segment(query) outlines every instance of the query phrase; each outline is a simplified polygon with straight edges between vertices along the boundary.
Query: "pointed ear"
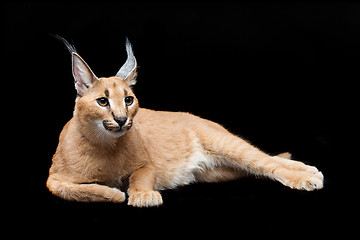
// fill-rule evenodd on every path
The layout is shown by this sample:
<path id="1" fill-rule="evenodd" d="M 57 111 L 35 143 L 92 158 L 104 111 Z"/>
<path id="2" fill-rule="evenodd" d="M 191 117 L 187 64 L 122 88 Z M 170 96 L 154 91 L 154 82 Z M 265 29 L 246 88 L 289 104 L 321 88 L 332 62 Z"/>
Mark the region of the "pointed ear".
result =
<path id="1" fill-rule="evenodd" d="M 120 69 L 115 76 L 123 78 L 129 85 L 130 86 L 132 86 L 136 84 L 137 70 L 137 62 L 135 57 L 133 53 L 132 47 L 130 42 L 126 37 L 126 43 L 127 59 L 123 66 Z"/>
<path id="2" fill-rule="evenodd" d="M 135 67 L 125 79 L 125 80 L 128 84 L 130 87 L 135 85 L 137 81 L 136 79 L 137 77 L 137 68 Z"/>
<path id="3" fill-rule="evenodd" d="M 98 80 L 98 79 L 87 64 L 76 52 L 72 52 L 72 70 L 75 82 L 75 87 L 77 91 L 78 95 L 83 96 L 83 94 L 87 92 L 92 86 L 94 82 Z"/>

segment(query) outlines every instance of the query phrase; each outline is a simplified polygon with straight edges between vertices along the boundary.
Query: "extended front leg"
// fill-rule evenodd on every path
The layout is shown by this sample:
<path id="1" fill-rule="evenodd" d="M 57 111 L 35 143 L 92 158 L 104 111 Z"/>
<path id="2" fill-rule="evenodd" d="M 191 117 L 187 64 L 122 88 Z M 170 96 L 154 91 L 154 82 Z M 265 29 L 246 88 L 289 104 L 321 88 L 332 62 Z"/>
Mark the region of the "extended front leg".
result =
<path id="1" fill-rule="evenodd" d="M 154 190 L 155 183 L 156 179 L 156 175 L 155 170 L 152 166 L 148 165 L 141 168 L 136 171 L 130 176 L 128 194 L 129 194 L 128 205 L 139 207 L 147 207 L 158 206 L 163 203 L 162 198 L 159 192 Z"/>
<path id="2" fill-rule="evenodd" d="M 94 183 L 76 183 L 72 182 L 67 178 L 58 174 L 53 174 L 49 176 L 47 182 L 47 186 L 52 193 L 57 196 L 67 200 L 71 200 L 83 202 L 109 202 L 120 203 L 125 201 L 125 193 L 115 188 L 112 188 L 107 186 Z"/>

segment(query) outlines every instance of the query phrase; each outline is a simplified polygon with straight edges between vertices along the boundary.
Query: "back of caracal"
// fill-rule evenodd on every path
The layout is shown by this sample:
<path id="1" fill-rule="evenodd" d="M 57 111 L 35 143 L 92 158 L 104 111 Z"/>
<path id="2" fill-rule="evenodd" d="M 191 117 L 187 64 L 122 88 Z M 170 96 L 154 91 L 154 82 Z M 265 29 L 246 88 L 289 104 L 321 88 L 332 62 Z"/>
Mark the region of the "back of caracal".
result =
<path id="1" fill-rule="evenodd" d="M 119 189 L 124 181 L 128 182 L 128 205 L 139 207 L 159 206 L 164 202 L 158 190 L 169 189 L 197 182 L 216 182 L 232 180 L 251 175 L 261 176 L 277 181 L 290 188 L 310 191 L 323 188 L 323 174 L 315 167 L 306 165 L 301 162 L 290 160 L 290 153 L 284 153 L 277 156 L 271 156 L 231 133 L 218 124 L 187 113 L 157 111 L 140 108 L 132 87 L 136 83 L 137 65 L 130 43 L 126 40 L 127 60 L 114 77 L 102 78 L 96 77 L 87 64 L 78 54 L 73 46 L 60 37 L 72 54 L 72 68 L 77 94 L 73 117 L 64 127 L 60 135 L 58 146 L 52 160 L 47 186 L 53 194 L 63 199 L 87 202 L 92 201 L 124 202 L 127 196 Z"/>

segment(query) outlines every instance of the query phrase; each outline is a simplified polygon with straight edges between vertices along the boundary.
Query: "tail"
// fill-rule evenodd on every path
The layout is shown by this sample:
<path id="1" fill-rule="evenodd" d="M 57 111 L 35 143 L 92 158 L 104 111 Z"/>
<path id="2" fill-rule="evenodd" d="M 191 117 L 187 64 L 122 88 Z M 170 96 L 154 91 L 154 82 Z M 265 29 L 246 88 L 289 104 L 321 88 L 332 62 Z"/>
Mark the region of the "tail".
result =
<path id="1" fill-rule="evenodd" d="M 275 156 L 288 159 L 291 159 L 291 153 L 287 152 L 283 152 L 285 153 L 281 153 Z"/>

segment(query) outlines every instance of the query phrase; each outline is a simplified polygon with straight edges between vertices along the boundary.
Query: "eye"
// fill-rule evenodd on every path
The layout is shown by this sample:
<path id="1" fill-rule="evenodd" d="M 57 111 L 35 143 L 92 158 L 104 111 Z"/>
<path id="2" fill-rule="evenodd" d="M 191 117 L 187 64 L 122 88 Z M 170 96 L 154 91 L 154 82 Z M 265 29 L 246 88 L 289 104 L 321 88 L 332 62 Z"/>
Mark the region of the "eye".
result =
<path id="1" fill-rule="evenodd" d="M 107 98 L 104 97 L 96 99 L 97 102 L 100 106 L 105 107 L 109 105 L 109 102 Z"/>
<path id="2" fill-rule="evenodd" d="M 127 106 L 129 106 L 133 103 L 134 99 L 134 97 L 130 96 L 126 96 L 128 97 L 125 97 L 124 101 Z"/>

